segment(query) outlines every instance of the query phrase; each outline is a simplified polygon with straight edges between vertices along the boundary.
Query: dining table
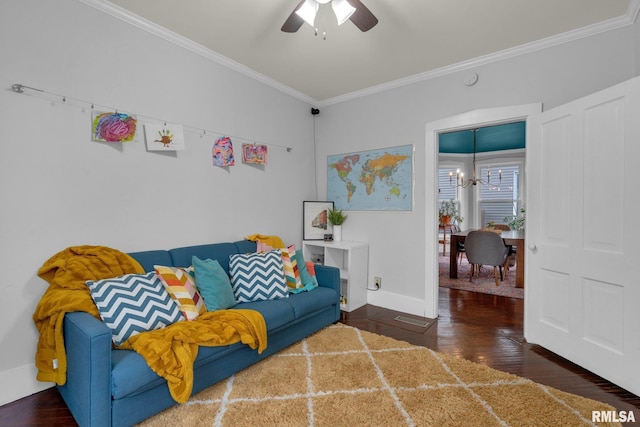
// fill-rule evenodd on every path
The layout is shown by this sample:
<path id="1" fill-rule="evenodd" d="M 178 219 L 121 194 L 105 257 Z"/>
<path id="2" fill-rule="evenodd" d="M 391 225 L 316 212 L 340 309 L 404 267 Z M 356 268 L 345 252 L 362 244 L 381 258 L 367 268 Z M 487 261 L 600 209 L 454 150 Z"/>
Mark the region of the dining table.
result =
<path id="1" fill-rule="evenodd" d="M 500 234 L 506 245 L 511 245 L 515 247 L 516 251 L 516 263 L 515 267 L 516 271 L 516 288 L 524 288 L 525 254 L 525 233 L 521 230 L 503 230 Z M 464 243 L 465 239 L 469 232 L 474 231 L 475 230 L 471 229 L 450 234 L 450 271 L 449 276 L 454 279 L 458 278 L 458 267 L 457 263 L 458 251 L 458 243 Z"/>

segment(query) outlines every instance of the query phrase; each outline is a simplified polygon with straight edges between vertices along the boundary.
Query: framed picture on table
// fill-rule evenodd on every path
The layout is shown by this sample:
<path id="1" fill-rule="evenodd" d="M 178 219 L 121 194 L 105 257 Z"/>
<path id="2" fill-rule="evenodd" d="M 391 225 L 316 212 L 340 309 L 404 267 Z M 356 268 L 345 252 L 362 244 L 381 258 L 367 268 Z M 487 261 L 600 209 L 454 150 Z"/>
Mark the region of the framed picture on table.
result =
<path id="1" fill-rule="evenodd" d="M 330 201 L 303 201 L 303 240 L 324 240 L 325 234 L 332 234 L 332 227 L 328 219 L 328 211 L 334 209 L 334 203 Z"/>

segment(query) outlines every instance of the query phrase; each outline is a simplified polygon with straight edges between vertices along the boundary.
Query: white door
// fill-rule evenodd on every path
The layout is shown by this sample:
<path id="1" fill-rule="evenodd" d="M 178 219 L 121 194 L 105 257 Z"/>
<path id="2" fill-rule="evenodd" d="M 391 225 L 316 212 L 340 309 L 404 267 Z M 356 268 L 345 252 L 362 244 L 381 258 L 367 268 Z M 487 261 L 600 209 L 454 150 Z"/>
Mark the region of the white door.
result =
<path id="1" fill-rule="evenodd" d="M 616 86 L 531 117 L 528 123 L 527 152 L 528 191 L 526 237 L 525 338 L 550 350 L 640 396 L 640 248 L 640 93 L 640 77 Z"/>

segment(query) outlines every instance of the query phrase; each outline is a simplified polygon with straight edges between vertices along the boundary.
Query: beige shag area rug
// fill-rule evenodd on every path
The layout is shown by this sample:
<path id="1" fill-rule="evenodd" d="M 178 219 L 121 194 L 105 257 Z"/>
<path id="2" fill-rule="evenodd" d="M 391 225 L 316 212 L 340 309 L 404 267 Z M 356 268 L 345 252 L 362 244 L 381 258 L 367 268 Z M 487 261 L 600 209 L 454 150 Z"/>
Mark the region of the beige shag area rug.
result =
<path id="1" fill-rule="evenodd" d="M 167 410 L 145 421 L 142 426 L 436 426 L 562 426 L 621 425 L 617 423 L 591 423 L 592 411 L 615 410 L 609 405 L 556 390 L 517 376 L 492 369 L 485 366 L 337 323 L 243 371 L 193 396 L 188 403 Z"/>

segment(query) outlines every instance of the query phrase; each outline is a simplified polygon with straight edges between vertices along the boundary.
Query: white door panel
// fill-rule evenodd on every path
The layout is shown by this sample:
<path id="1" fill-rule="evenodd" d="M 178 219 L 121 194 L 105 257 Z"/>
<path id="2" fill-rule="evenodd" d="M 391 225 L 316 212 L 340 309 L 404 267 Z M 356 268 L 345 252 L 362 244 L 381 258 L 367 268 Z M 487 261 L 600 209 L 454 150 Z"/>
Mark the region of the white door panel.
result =
<path id="1" fill-rule="evenodd" d="M 637 220 L 640 204 L 640 186 L 637 163 L 640 158 L 640 77 L 597 93 L 531 117 L 528 126 L 527 151 L 528 191 L 526 240 L 536 249 L 528 249 L 525 296 L 525 338 L 530 342 L 539 344 L 606 378 L 636 394 L 640 394 L 640 284 L 636 274 L 640 269 L 640 225 Z"/>

